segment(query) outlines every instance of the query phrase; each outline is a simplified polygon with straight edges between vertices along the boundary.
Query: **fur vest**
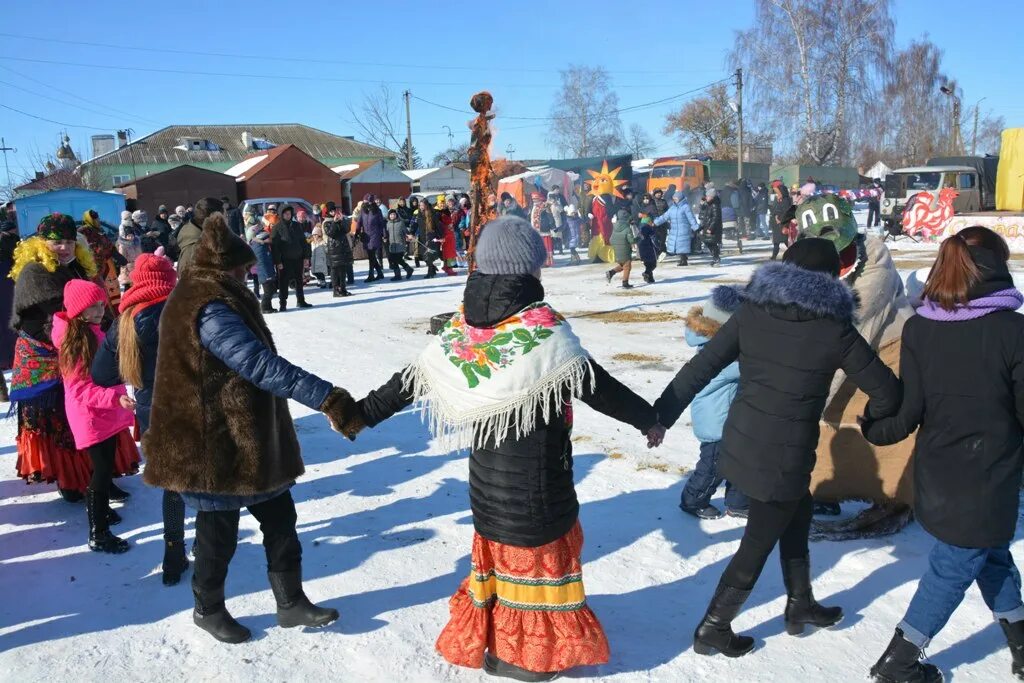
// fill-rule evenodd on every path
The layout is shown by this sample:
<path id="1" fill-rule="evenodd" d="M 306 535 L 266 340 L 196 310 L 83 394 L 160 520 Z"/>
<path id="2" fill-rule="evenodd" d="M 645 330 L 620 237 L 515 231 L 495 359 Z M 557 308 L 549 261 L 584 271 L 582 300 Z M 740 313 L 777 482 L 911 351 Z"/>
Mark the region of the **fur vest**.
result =
<path id="1" fill-rule="evenodd" d="M 198 322 L 200 313 L 209 302 L 220 301 L 231 307 L 265 345 L 276 350 L 255 298 L 245 286 L 225 272 L 195 265 L 168 298 L 160 324 L 163 331 L 159 345 L 150 427 L 143 440 L 147 463 L 143 479 L 150 485 L 174 491 L 237 495 L 251 495 L 276 490 L 297 479 L 304 471 L 299 445 L 286 400 L 275 396 L 246 381 L 200 345 Z"/>

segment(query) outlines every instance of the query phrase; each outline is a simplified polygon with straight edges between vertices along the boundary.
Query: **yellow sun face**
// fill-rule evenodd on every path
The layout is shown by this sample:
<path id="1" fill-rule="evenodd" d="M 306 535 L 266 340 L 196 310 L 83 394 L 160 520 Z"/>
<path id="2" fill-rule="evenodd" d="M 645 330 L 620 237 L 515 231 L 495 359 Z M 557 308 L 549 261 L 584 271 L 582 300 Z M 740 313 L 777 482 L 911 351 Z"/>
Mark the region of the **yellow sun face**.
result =
<path id="1" fill-rule="evenodd" d="M 628 182 L 624 179 L 619 179 L 618 176 L 621 170 L 621 166 L 609 171 L 607 161 L 603 161 L 602 168 L 600 172 L 587 169 L 587 173 L 592 177 L 591 184 L 592 188 L 589 194 L 594 197 L 601 195 L 610 194 L 618 198 L 625 198 L 620 189 Z"/>

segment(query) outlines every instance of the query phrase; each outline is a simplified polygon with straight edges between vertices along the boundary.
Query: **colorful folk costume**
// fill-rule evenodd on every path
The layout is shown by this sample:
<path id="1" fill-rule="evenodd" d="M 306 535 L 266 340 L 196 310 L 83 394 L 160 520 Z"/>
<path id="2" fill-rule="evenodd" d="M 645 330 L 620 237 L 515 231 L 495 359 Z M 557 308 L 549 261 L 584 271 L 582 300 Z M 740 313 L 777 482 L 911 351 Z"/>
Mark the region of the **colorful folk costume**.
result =
<path id="1" fill-rule="evenodd" d="M 612 218 L 615 213 L 614 202 L 625 198 L 622 189 L 627 181 L 618 177 L 622 167 L 609 170 L 607 161 L 603 161 L 601 171 L 588 170 L 587 173 L 591 175 L 591 187 L 590 196 L 592 200 L 589 211 L 592 222 L 592 234 L 589 246 L 589 258 L 593 262 L 615 263 L 614 250 L 609 246 L 613 229 Z"/>
<path id="2" fill-rule="evenodd" d="M 367 425 L 374 426 L 414 402 L 424 407 L 431 433 L 448 447 L 470 449 L 470 499 L 475 530 L 470 574 L 450 601 L 451 617 L 435 645 L 448 662 L 522 680 L 542 680 L 570 667 L 606 663 L 610 654 L 604 630 L 586 603 L 580 557 L 583 539 L 572 472 L 572 399 L 580 399 L 600 411 L 643 431 L 657 422 L 653 408 L 591 360 L 566 321 L 544 302 L 544 289 L 535 275 L 548 257 L 542 238 L 525 220 L 507 215 L 489 222 L 476 247 L 477 270 L 468 278 L 463 306 L 417 360 L 359 403 Z"/>
<path id="3" fill-rule="evenodd" d="M 83 213 L 82 224 L 78 230 L 79 234 L 84 237 L 92 253 L 98 272 L 97 276 L 101 281 L 109 299 L 112 310 L 117 312 L 121 296 L 121 288 L 118 279 L 118 265 L 127 263 L 114 244 L 106 235 L 103 230 L 98 213 L 93 210 L 88 210 Z"/>
<path id="4" fill-rule="evenodd" d="M 92 465 L 87 452 L 76 449 L 66 415 L 63 384 L 58 365 L 58 353 L 50 338 L 53 315 L 62 309 L 64 284 L 73 279 L 93 279 L 97 273 L 91 252 L 81 243 L 76 243 L 72 260 L 62 265 L 46 241 L 76 241 L 77 233 L 73 219 L 60 213 L 46 216 L 38 227 L 38 235 L 20 243 L 15 251 L 11 277 L 15 282 L 14 309 L 11 325 L 17 332 L 10 399 L 15 403 L 18 419 L 17 452 L 17 473 L 27 481 L 55 482 L 67 500 L 80 500 L 87 488 L 92 474 Z M 140 454 L 129 436 L 118 443 L 115 460 L 114 477 L 138 472 Z"/>

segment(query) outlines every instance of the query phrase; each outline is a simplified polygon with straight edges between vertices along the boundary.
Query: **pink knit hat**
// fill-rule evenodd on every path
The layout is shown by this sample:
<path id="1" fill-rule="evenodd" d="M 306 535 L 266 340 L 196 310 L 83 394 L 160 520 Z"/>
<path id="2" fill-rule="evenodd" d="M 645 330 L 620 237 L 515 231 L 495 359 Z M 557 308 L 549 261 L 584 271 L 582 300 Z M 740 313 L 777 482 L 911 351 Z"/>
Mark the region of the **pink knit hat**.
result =
<path id="1" fill-rule="evenodd" d="M 97 303 L 107 304 L 107 297 L 103 289 L 91 281 L 75 279 L 68 282 L 64 288 L 64 307 L 69 319 L 76 318 L 89 307 Z"/>

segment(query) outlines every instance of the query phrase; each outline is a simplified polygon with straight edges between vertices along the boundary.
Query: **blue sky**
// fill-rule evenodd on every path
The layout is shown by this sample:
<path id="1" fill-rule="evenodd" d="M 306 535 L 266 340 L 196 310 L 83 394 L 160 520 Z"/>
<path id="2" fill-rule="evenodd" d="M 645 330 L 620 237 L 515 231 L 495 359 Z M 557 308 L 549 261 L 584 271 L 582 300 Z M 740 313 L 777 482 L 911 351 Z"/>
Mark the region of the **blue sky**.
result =
<path id="1" fill-rule="evenodd" d="M 746 0 L 711 2 L 548 2 L 544 3 L 345 1 L 196 0 L 115 2 L 110 0 L 46 0 L 9 3 L 0 29 L 0 103 L 22 113 L 0 108 L 0 135 L 18 152 L 9 157 L 14 179 L 28 175 L 39 152 L 52 153 L 65 123 L 75 150 L 87 151 L 89 135 L 129 127 L 138 137 L 171 123 L 301 122 L 339 134 L 356 134 L 346 105 L 382 82 L 426 100 L 465 111 L 470 94 L 485 87 L 494 94 L 499 117 L 546 117 L 559 83 L 558 70 L 571 63 L 599 64 L 610 70 L 623 108 L 690 91 L 727 76 L 724 60 L 736 30 L 750 25 L 754 4 Z M 983 107 L 1005 117 L 1008 126 L 1024 126 L 1024 81 L 1016 54 L 1024 6 L 1019 0 L 975 0 L 969 3 L 896 0 L 897 45 L 926 33 L 945 51 L 944 69 L 962 83 L 965 108 L 985 96 Z M 425 162 L 449 143 L 445 125 L 463 140 L 469 116 L 413 100 L 413 141 Z M 511 145 L 514 158 L 545 158 L 554 154 L 545 141 L 546 123 L 498 118 L 495 148 L 501 155 Z M 624 114 L 622 122 L 643 124 L 663 153 L 676 152 L 673 142 L 661 133 L 664 117 L 679 101 Z M 196 55 L 195 51 L 248 55 L 240 58 Z"/>

